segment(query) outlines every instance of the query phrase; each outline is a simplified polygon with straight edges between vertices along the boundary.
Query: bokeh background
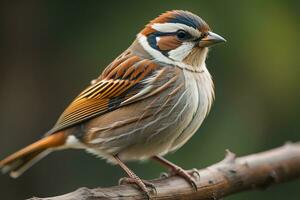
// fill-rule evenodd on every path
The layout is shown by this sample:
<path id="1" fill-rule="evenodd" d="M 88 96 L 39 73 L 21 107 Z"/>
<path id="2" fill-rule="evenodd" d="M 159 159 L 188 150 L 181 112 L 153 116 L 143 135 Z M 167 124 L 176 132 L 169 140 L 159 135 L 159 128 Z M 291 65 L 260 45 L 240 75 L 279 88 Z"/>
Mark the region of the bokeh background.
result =
<path id="1" fill-rule="evenodd" d="M 60 114 L 68 104 L 107 64 L 131 44 L 136 34 L 150 20 L 166 10 L 177 9 L 189 10 L 201 16 L 208 22 L 215 32 L 225 37 L 229 41 L 224 45 L 213 47 L 207 62 L 216 86 L 216 100 L 210 114 L 196 135 L 182 148 L 167 158 L 188 169 L 205 167 L 222 159 L 226 148 L 240 155 L 258 152 L 282 145 L 286 141 L 300 141 L 299 129 L 300 99 L 299 91 L 300 81 L 300 22 L 299 1 L 282 0 L 262 1 L 258 0 L 246 1 L 188 1 L 182 0 L 160 1 L 69 1 L 51 0 L 53 1 L 1 1 L 0 6 L 0 115 L 0 159 L 5 156 L 34 141 L 51 128 Z M 69 150 L 52 154 L 39 163 L 17 180 L 12 179 L 7 176 L 0 176 L 0 199 L 14 200 L 37 196 L 45 197 L 62 194 L 83 186 L 91 187 L 115 185 L 124 174 L 119 168 L 78 150 Z M 228 200 L 252 199 L 277 200 L 285 199 L 295 200 L 300 198 L 299 180 L 272 187 L 264 191 L 245 192 L 224 198 Z M 156 178 L 164 170 L 154 162 L 128 164 L 137 174 L 146 179 Z"/>

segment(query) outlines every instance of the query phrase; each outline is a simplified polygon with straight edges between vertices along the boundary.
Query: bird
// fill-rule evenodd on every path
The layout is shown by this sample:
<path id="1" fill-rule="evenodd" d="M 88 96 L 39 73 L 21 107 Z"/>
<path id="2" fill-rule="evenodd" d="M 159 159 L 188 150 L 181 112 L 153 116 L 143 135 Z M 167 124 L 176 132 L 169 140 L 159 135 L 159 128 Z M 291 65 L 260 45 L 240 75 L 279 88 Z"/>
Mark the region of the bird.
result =
<path id="1" fill-rule="evenodd" d="M 195 134 L 210 111 L 214 98 L 214 84 L 205 63 L 210 46 L 227 41 L 222 37 L 213 32 L 209 26 L 202 18 L 188 11 L 180 10 L 172 10 L 163 13 L 151 21 L 139 32 L 131 45 L 105 68 L 102 73 L 87 86 L 70 104 L 61 115 L 52 129 L 43 135 L 41 139 L 14 153 L 0 161 L 0 168 L 3 173 L 9 173 L 11 177 L 17 178 L 34 164 L 52 152 L 67 149 L 82 149 L 104 159 L 109 163 L 120 166 L 129 177 L 122 178 L 121 182 L 134 184 L 149 196 L 149 187 L 154 187 L 151 182 L 139 178 L 125 163 L 129 161 L 148 160 L 154 160 L 160 163 L 169 170 L 171 174 L 180 176 L 186 180 L 193 188 L 197 189 L 196 180 L 192 175 L 179 166 L 167 160 L 163 156 L 180 148 Z"/>

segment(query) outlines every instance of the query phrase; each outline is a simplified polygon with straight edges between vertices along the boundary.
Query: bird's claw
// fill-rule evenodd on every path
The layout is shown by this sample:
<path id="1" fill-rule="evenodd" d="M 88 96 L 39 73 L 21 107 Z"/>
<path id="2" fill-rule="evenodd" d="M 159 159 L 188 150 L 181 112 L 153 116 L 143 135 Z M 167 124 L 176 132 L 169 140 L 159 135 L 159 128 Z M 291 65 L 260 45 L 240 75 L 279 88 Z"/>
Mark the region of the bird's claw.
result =
<path id="1" fill-rule="evenodd" d="M 163 172 L 160 174 L 160 178 L 167 178 L 171 175 L 169 173 Z"/>
<path id="2" fill-rule="evenodd" d="M 145 192 L 149 200 L 150 198 L 151 200 L 151 195 L 156 195 L 157 193 L 157 191 L 155 185 L 149 181 L 140 179 L 138 178 L 124 177 L 119 180 L 119 185 L 130 184 L 134 184 L 138 186 L 143 192 Z M 147 186 L 148 187 L 152 188 L 150 189 L 152 190 L 148 190 Z"/>
<path id="3" fill-rule="evenodd" d="M 193 169 L 193 170 L 190 175 L 186 170 L 185 170 L 180 167 L 177 167 L 172 170 L 171 169 L 170 175 L 175 176 L 176 176 L 176 175 L 181 177 L 185 179 L 193 188 L 196 192 L 198 190 L 196 180 L 193 178 L 194 174 L 197 174 L 197 177 L 200 177 L 200 175 L 198 171 L 199 170 Z"/>
<path id="4" fill-rule="evenodd" d="M 191 172 L 191 174 L 194 178 L 195 176 L 197 181 L 200 180 L 200 174 L 198 170 L 199 169 L 193 168 Z"/>

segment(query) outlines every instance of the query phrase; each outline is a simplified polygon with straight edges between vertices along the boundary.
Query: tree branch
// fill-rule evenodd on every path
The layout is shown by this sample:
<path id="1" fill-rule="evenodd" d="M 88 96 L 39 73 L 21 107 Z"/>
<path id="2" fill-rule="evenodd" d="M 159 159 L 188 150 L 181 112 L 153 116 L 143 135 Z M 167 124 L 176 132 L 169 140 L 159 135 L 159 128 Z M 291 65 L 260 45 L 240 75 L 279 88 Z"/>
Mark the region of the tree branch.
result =
<path id="1" fill-rule="evenodd" d="M 300 177 L 300 143 L 293 144 L 289 143 L 281 147 L 261 153 L 236 158 L 234 154 L 228 151 L 224 160 L 218 163 L 204 169 L 198 170 L 200 175 L 197 180 L 198 191 L 194 191 L 186 181 L 181 178 L 176 176 L 172 177 L 156 179 L 151 181 L 156 187 L 157 193 L 153 195 L 153 199 L 161 200 L 176 199 L 196 199 L 200 200 L 217 199 L 240 191 L 258 188 L 263 189 L 271 185 L 298 178 Z M 81 188 L 73 192 L 61 196 L 46 198 L 31 198 L 31 200 L 86 200 L 91 199 L 95 200 L 112 199 L 146 199 L 146 196 L 135 187 L 131 185 L 121 185 L 107 188 L 94 188 L 96 189 Z"/>

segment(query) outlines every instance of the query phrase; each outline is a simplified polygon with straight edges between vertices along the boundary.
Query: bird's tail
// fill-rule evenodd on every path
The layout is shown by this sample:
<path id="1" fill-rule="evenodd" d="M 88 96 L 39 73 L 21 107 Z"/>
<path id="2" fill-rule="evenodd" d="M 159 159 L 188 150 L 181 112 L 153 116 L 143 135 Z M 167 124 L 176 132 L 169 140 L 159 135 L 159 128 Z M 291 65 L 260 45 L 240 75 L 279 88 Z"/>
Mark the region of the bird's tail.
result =
<path id="1" fill-rule="evenodd" d="M 10 177 L 17 178 L 33 165 L 51 152 L 53 149 L 58 147 L 64 145 L 64 144 L 66 140 L 66 136 L 64 132 L 57 132 L 57 133 L 47 136 L 28 146 L 18 151 L 4 159 L 0 161 L 0 168 L 3 173 L 10 173 Z"/>

